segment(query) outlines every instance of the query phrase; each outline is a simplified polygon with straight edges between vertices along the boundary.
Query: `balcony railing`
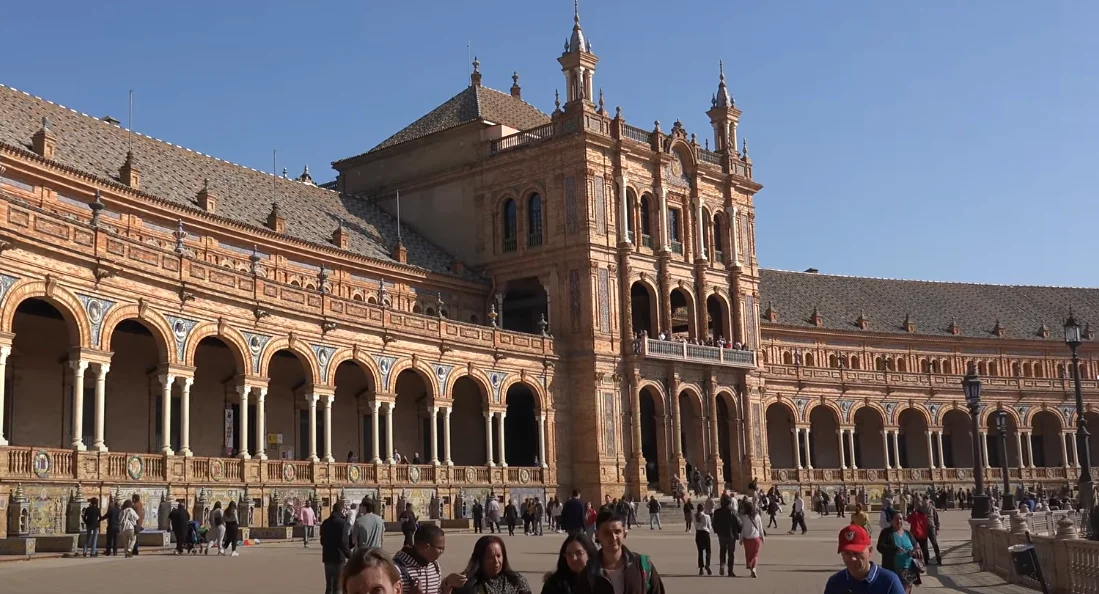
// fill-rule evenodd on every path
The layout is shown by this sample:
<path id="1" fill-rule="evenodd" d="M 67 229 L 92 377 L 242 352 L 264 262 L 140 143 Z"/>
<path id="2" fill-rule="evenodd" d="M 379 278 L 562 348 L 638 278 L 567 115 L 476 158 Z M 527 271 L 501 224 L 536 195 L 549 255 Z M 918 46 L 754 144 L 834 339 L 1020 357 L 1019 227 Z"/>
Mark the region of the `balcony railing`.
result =
<path id="1" fill-rule="evenodd" d="M 699 149 L 699 156 L 701 161 L 704 162 L 716 165 L 721 165 L 721 156 L 714 152 L 704 149 Z"/>
<path id="2" fill-rule="evenodd" d="M 630 139 L 647 145 L 651 143 L 652 132 L 647 131 L 627 124 L 623 126 L 623 130 L 625 137 Z"/>
<path id="3" fill-rule="evenodd" d="M 719 250 L 714 250 L 714 258 L 715 262 L 720 263 L 725 263 L 725 259 L 724 256 L 723 251 Z"/>
<path id="4" fill-rule="evenodd" d="M 552 122 L 532 129 L 519 132 L 491 141 L 490 146 L 490 153 L 493 154 L 553 137 L 554 133 L 554 126 Z"/>
<path id="5" fill-rule="evenodd" d="M 528 235 L 528 239 L 527 244 L 528 247 L 534 247 L 542 245 L 543 241 L 543 235 L 540 231 L 539 233 L 533 233 Z"/>
<path id="6" fill-rule="evenodd" d="M 641 234 L 641 243 L 642 247 L 649 249 L 653 249 L 653 239 L 651 235 Z"/>
<path id="7" fill-rule="evenodd" d="M 696 345 L 683 342 L 665 341 L 653 339 L 645 339 L 640 341 L 640 354 L 649 358 L 678 360 L 701 363 L 723 365 L 744 368 L 750 368 L 755 367 L 755 352 L 701 345 Z"/>
<path id="8" fill-rule="evenodd" d="M 507 252 L 511 252 L 516 251 L 517 247 L 517 239 L 514 237 L 510 237 L 503 240 L 503 251 Z"/>
<path id="9" fill-rule="evenodd" d="M 683 244 L 680 242 L 672 240 L 671 243 L 671 252 L 678 254 L 683 254 Z"/>

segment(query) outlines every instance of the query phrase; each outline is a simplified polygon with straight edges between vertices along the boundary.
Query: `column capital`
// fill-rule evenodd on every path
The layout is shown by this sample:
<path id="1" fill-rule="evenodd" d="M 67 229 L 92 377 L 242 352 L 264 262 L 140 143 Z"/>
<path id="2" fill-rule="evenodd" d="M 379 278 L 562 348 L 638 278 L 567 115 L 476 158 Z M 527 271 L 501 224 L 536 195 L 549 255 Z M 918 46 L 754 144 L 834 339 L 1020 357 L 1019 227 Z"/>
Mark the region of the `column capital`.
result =
<path id="1" fill-rule="evenodd" d="M 174 384 L 177 377 L 169 373 L 161 373 L 158 377 L 162 387 L 168 387 Z"/>
<path id="2" fill-rule="evenodd" d="M 181 377 L 184 389 L 189 390 L 192 385 L 194 381 L 194 377 L 189 376 L 185 377 Z M 107 367 L 109 368 L 109 364 Z"/>
<path id="3" fill-rule="evenodd" d="M 157 373 L 160 375 L 168 374 L 174 377 L 193 377 L 195 374 L 196 367 L 180 365 L 172 365 L 162 364 L 157 367 Z"/>
<path id="4" fill-rule="evenodd" d="M 312 384 L 304 386 L 304 392 L 307 394 L 312 394 L 317 397 L 323 398 L 329 396 L 334 396 L 335 388 L 334 386 L 330 386 L 319 384 Z"/>
<path id="5" fill-rule="evenodd" d="M 69 363 L 70 367 L 72 368 L 77 375 L 82 375 L 87 368 L 89 364 L 89 362 L 85 360 L 70 360 Z"/>
<path id="6" fill-rule="evenodd" d="M 111 366 L 109 362 L 100 362 L 95 365 L 98 377 L 102 377 L 109 373 Z"/>
<path id="7" fill-rule="evenodd" d="M 323 401 L 326 408 L 330 408 L 334 402 L 335 397 L 334 394 L 325 394 L 320 397 Z"/>
<path id="8" fill-rule="evenodd" d="M 11 353 L 12 348 L 11 345 L 3 344 L 5 345 L 0 345 L 0 364 L 3 364 Z"/>
<path id="9" fill-rule="evenodd" d="M 385 401 L 383 403 L 387 411 L 391 411 L 395 409 L 396 407 L 396 402 L 394 401 Z"/>
<path id="10" fill-rule="evenodd" d="M 253 390 L 256 392 L 257 398 L 257 402 L 264 402 L 268 389 L 266 386 L 253 386 Z"/>

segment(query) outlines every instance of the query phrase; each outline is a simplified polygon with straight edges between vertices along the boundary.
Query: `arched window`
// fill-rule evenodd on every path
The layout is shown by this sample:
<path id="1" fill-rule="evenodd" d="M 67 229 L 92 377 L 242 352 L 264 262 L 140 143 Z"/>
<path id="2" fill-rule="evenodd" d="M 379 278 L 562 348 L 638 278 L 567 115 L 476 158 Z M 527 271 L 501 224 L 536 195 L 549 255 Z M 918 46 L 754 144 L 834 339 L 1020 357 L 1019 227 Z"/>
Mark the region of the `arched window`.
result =
<path id="1" fill-rule="evenodd" d="M 627 189 L 627 202 L 626 215 L 627 219 L 626 224 L 627 232 L 631 241 L 635 242 L 640 240 L 636 236 L 636 224 L 635 209 L 637 206 L 637 200 L 636 195 L 633 190 Z"/>
<path id="2" fill-rule="evenodd" d="M 998 366 L 996 362 L 990 362 L 988 365 L 988 372 L 990 376 L 998 376 Z"/>
<path id="3" fill-rule="evenodd" d="M 899 357 L 896 362 L 897 371 L 902 372 L 906 372 L 907 368 L 905 359 Z"/>
<path id="4" fill-rule="evenodd" d="M 793 362 L 792 354 L 789 352 L 783 352 L 782 357 L 783 364 L 787 365 L 791 365 Z"/>
<path id="5" fill-rule="evenodd" d="M 814 366 L 815 360 L 814 362 L 814 357 L 812 353 L 805 353 L 804 358 L 804 365 L 810 367 Z"/>
<path id="6" fill-rule="evenodd" d="M 921 361 L 921 373 L 930 373 L 931 369 L 930 363 L 926 358 Z"/>
<path id="7" fill-rule="evenodd" d="M 1059 379 L 1065 379 L 1069 376 L 1066 374 L 1066 367 L 1063 363 L 1057 365 L 1057 373 Z"/>
<path id="8" fill-rule="evenodd" d="M 1023 362 L 1023 376 L 1026 377 L 1031 377 L 1032 375 L 1031 365 L 1029 362 L 1025 362 L 1024 364 Z"/>
<path id="9" fill-rule="evenodd" d="M 1088 378 L 1088 364 L 1085 362 L 1079 362 L 1079 371 L 1081 379 Z"/>
<path id="10" fill-rule="evenodd" d="M 444 310 L 440 310 L 440 317 L 445 319 L 449 319 L 449 314 L 447 310 L 443 309 Z"/>
<path id="11" fill-rule="evenodd" d="M 726 245 L 725 234 L 725 230 L 720 216 L 715 216 L 713 221 L 714 253 L 714 262 L 725 263 L 724 249 Z"/>
<path id="12" fill-rule="evenodd" d="M 509 252 L 517 250 L 517 208 L 514 199 L 508 199 L 503 206 L 503 251 Z"/>
<path id="13" fill-rule="evenodd" d="M 1033 367 L 1034 377 L 1039 378 L 1044 378 L 1044 371 L 1043 366 L 1041 362 L 1036 362 Z"/>
<path id="14" fill-rule="evenodd" d="M 941 373 L 942 370 L 940 361 L 936 360 L 932 361 L 932 365 L 931 368 L 933 373 Z"/>
<path id="15" fill-rule="evenodd" d="M 366 303 L 376 305 L 377 303 L 377 299 L 373 296 L 369 296 Z"/>
<path id="16" fill-rule="evenodd" d="M 646 194 L 641 196 L 640 205 L 640 222 L 639 229 L 641 236 L 641 245 L 652 250 L 653 244 L 652 240 L 651 215 L 651 203 L 650 196 Z"/>
<path id="17" fill-rule="evenodd" d="M 977 364 L 978 374 L 983 376 L 987 375 L 987 367 L 985 362 L 983 360 Z"/>
<path id="18" fill-rule="evenodd" d="M 422 313 L 422 309 L 419 304 L 414 304 L 412 308 L 412 313 L 417 314 L 418 314 Z"/>
<path id="19" fill-rule="evenodd" d="M 528 200 L 528 247 L 532 247 L 542 245 L 543 241 L 543 224 L 542 201 L 540 195 L 536 193 L 530 196 Z"/>
<path id="20" fill-rule="evenodd" d="M 1015 377 L 1021 377 L 1021 368 L 1019 362 L 1013 362 L 1011 368 L 1012 366 L 1012 375 Z"/>
<path id="21" fill-rule="evenodd" d="M 831 368 L 839 368 L 838 359 L 835 354 L 830 354 L 828 362 L 829 360 L 828 366 Z M 715 227 L 717 223 L 715 220 Z"/>
<path id="22" fill-rule="evenodd" d="M 885 360 L 881 357 L 877 357 L 875 360 L 875 367 L 877 371 L 886 371 L 886 364 Z"/>
<path id="23" fill-rule="evenodd" d="M 854 370 L 860 370 L 860 361 L 857 355 L 852 355 L 850 358 L 850 368 Z"/>
<path id="24" fill-rule="evenodd" d="M 944 360 L 942 363 L 942 369 L 944 374 L 952 374 L 952 366 L 950 361 Z"/>

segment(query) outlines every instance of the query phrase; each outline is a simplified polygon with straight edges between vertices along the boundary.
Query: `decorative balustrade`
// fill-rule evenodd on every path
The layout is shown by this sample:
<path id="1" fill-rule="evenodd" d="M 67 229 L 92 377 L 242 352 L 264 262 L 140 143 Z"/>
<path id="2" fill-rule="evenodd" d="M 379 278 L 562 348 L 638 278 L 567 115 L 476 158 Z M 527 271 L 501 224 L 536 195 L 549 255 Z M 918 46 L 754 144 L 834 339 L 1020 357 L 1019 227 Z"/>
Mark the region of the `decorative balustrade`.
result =
<path id="1" fill-rule="evenodd" d="M 683 244 L 678 241 L 673 240 L 669 243 L 671 243 L 671 250 L 673 253 L 683 255 Z"/>
<path id="2" fill-rule="evenodd" d="M 663 341 L 655 339 L 644 339 L 639 341 L 640 353 L 644 357 L 660 359 L 669 359 L 746 368 L 755 368 L 755 352 L 701 345 L 695 345 L 680 341 Z"/>
<path id="3" fill-rule="evenodd" d="M 722 156 L 719 154 L 703 148 L 699 148 L 699 159 L 703 162 L 721 166 L 722 161 Z"/>
<path id="4" fill-rule="evenodd" d="M 1061 518 L 1066 514 L 1058 515 L 1053 527 L 1044 526 L 1045 535 L 1031 530 L 1036 514 L 1026 514 L 1026 521 L 1013 528 L 1008 516 L 1003 517 L 1001 528 L 990 528 L 991 522 L 972 527 L 972 542 L 973 558 L 981 570 L 993 573 L 1011 583 L 1018 584 L 1037 590 L 1043 589 L 1041 584 L 1029 577 L 1016 575 L 1009 547 L 1022 544 L 1032 544 L 1042 569 L 1046 587 L 1051 594 L 1093 594 L 1099 591 L 1099 542 L 1082 539 L 1083 525 L 1079 514 L 1070 514 L 1071 522 L 1063 522 Z"/>
<path id="5" fill-rule="evenodd" d="M 797 378 L 801 381 L 809 381 L 823 383 L 856 383 L 889 386 L 907 385 L 954 392 L 961 394 L 962 375 L 906 371 L 891 371 L 857 370 L 845 368 L 823 367 L 772 363 L 767 365 L 768 374 L 777 377 L 788 376 Z M 982 391 L 1044 391 L 1071 392 L 1073 388 L 1073 381 L 1069 379 L 982 376 Z M 1082 391 L 1099 391 L 1099 380 L 1081 380 Z"/>
<path id="6" fill-rule="evenodd" d="M 623 134 L 626 138 L 648 145 L 651 145 L 652 141 L 652 132 L 648 131 L 626 124 L 622 126 Z"/>
<path id="7" fill-rule="evenodd" d="M 550 138 L 554 136 L 554 123 L 548 123 L 538 127 L 518 132 L 490 142 L 490 153 L 495 154 L 522 146 L 529 145 Z"/>
<path id="8" fill-rule="evenodd" d="M 843 469 L 835 468 L 772 468 L 770 473 L 771 481 L 780 484 L 829 484 L 841 482 L 869 483 L 914 484 L 924 485 L 948 483 L 968 485 L 974 484 L 972 468 L 901 468 L 895 467 L 890 469 L 874 468 Z M 1012 469 L 1009 475 L 1013 477 L 1022 476 L 1022 480 L 1029 482 L 1063 483 L 1067 480 L 1075 480 L 1077 470 L 1057 467 L 1027 469 Z M 985 468 L 984 473 L 985 484 L 990 486 L 1002 484 L 1002 470 L 998 468 Z"/>

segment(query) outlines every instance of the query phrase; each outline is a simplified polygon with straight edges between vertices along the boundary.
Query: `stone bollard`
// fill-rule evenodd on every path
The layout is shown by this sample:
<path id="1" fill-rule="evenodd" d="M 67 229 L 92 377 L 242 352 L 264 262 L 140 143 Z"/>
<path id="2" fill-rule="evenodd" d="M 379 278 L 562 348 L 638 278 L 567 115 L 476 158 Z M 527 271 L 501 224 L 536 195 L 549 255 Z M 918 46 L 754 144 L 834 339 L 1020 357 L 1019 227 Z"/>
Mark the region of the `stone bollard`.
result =
<path id="1" fill-rule="evenodd" d="M 1026 516 L 1016 510 L 1009 513 L 1010 533 L 1018 535 L 1024 535 L 1029 531 Z"/>
<path id="2" fill-rule="evenodd" d="M 75 491 L 71 493 L 70 498 L 66 507 L 65 524 L 67 534 L 80 534 L 82 531 L 82 522 L 84 509 L 87 507 L 87 502 L 81 485 L 78 483 Z"/>
<path id="3" fill-rule="evenodd" d="M 994 508 L 990 513 L 988 520 L 988 528 L 995 530 L 1000 530 L 1004 529 L 1002 522 L 1002 517 L 1000 514 L 999 510 Z"/>
<path id="4" fill-rule="evenodd" d="M 1075 527 L 1075 523 L 1070 514 L 1064 514 L 1059 521 L 1058 519 L 1055 538 L 1059 540 L 1065 540 L 1078 539 L 1079 535 Z"/>
<path id="5" fill-rule="evenodd" d="M 168 490 L 165 490 L 162 494 L 162 498 L 158 508 L 158 525 L 157 529 L 164 532 L 171 532 L 171 521 L 169 517 L 172 510 L 176 505 L 169 498 Z"/>

